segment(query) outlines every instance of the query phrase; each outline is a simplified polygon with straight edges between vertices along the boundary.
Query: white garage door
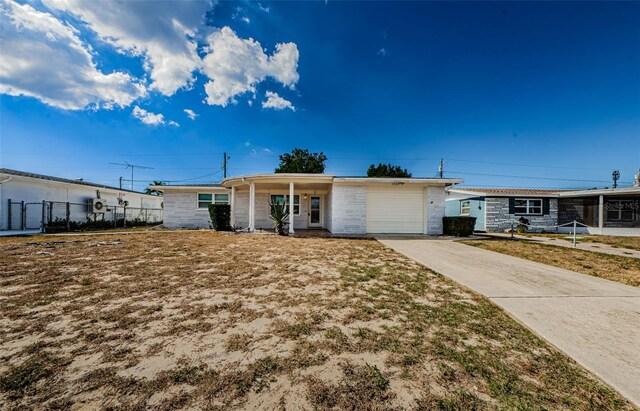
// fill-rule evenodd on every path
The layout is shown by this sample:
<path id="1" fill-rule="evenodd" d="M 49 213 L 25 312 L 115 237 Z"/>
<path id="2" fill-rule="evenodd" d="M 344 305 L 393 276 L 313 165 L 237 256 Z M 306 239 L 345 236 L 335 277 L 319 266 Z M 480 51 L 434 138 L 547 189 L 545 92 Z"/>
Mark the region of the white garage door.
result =
<path id="1" fill-rule="evenodd" d="M 369 185 L 367 197 L 367 232 L 372 233 L 423 233 L 424 229 L 424 187 L 390 186 L 378 187 Z"/>

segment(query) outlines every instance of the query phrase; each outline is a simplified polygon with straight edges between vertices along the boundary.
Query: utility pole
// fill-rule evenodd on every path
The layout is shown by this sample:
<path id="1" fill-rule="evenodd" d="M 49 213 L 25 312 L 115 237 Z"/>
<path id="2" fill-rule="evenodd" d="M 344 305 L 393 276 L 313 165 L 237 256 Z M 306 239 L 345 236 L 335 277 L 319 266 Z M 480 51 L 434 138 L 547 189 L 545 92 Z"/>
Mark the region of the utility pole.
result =
<path id="1" fill-rule="evenodd" d="M 615 170 L 612 172 L 613 186 L 614 189 L 617 188 L 617 181 L 618 181 L 620 177 L 620 173 L 619 170 Z"/>
<path id="2" fill-rule="evenodd" d="M 230 158 L 231 157 L 226 155 L 228 154 L 226 152 L 222 154 L 224 155 L 223 159 L 222 167 L 223 169 L 223 178 L 226 178 L 227 176 L 227 162 Z"/>
<path id="3" fill-rule="evenodd" d="M 145 166 L 131 164 L 125 161 L 124 163 L 109 163 L 109 164 L 125 166 L 125 168 L 131 168 L 131 191 L 134 191 L 134 168 L 147 169 L 153 169 L 153 167 L 149 167 Z M 122 182 L 122 178 L 121 176 L 121 180 Z"/>
<path id="4" fill-rule="evenodd" d="M 440 161 L 438 170 L 439 172 L 439 177 L 442 178 L 443 178 L 443 159 L 440 160 L 442 161 Z"/>

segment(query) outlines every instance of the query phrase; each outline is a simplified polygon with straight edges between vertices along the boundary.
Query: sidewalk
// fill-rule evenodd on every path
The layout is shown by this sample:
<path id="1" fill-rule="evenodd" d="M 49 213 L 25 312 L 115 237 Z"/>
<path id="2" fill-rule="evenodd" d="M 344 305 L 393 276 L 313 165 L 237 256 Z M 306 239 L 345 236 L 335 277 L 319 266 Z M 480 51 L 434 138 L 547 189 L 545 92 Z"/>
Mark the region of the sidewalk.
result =
<path id="1" fill-rule="evenodd" d="M 530 329 L 561 350 L 639 406 L 640 402 L 640 311 L 640 289 L 622 284 L 485 250 L 448 240 L 388 239 L 380 238 L 380 242 L 469 288 L 484 295 Z"/>

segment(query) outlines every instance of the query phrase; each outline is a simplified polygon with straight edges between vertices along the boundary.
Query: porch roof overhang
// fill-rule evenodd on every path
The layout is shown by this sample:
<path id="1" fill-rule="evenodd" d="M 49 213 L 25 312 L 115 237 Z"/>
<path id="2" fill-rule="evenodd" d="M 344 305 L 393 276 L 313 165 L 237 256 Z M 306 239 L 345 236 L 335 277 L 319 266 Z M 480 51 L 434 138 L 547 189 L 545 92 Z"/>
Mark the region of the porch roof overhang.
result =
<path id="1" fill-rule="evenodd" d="M 559 197 L 563 198 L 570 197 L 587 197 L 604 195 L 605 196 L 615 196 L 636 195 L 640 195 L 640 187 L 626 187 L 622 188 L 597 189 L 589 190 L 568 191 L 559 193 Z"/>
<path id="2" fill-rule="evenodd" d="M 287 173 L 274 173 L 272 174 L 263 174 L 245 175 L 227 178 L 221 181 L 221 186 L 228 188 L 247 185 L 251 183 L 258 184 L 264 184 L 269 185 L 280 184 L 287 185 L 292 182 L 295 184 L 330 184 L 336 176 L 327 174 L 309 174 Z"/>

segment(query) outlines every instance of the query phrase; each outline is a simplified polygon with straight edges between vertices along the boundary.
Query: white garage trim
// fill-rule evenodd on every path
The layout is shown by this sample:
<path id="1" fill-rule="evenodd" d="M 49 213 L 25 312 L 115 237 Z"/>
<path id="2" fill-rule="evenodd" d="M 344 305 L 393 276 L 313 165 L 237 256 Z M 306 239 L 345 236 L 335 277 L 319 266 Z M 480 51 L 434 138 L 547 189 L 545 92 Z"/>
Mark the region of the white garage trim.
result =
<path id="1" fill-rule="evenodd" d="M 424 233 L 425 209 L 425 189 L 422 185 L 418 187 L 405 185 L 395 186 L 386 185 L 382 186 L 368 185 L 367 190 L 367 208 L 366 229 L 367 233 L 407 233 L 420 234 Z"/>

